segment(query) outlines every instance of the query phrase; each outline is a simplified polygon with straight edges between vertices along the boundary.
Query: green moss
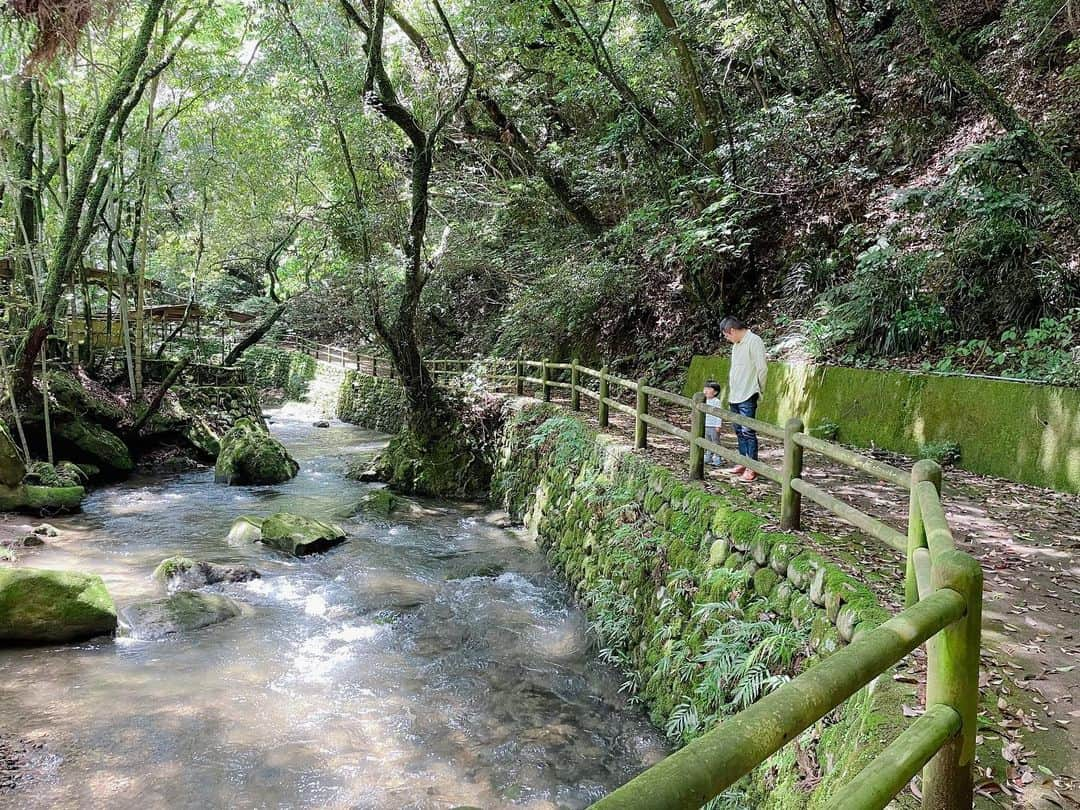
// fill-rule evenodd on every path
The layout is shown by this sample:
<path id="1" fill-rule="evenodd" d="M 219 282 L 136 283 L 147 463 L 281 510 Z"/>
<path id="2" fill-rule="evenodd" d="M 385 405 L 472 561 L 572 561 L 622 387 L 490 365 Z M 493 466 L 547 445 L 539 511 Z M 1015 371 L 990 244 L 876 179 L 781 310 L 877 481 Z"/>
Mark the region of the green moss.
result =
<path id="1" fill-rule="evenodd" d="M 0 570 L 0 642 L 36 644 L 72 642 L 112 633 L 117 624 L 115 607 L 101 577 L 69 571 L 18 568 Z"/>
<path id="2" fill-rule="evenodd" d="M 747 551 L 757 535 L 761 527 L 766 521 L 762 518 L 750 512 L 741 511 L 735 513 L 730 520 L 729 533 L 735 548 L 740 551 Z"/>
<path id="3" fill-rule="evenodd" d="M 315 359 L 304 353 L 290 351 L 272 346 L 258 345 L 247 349 L 240 362 L 248 382 L 260 390 L 281 390 L 289 400 L 302 400 L 307 393 L 310 381 L 314 378 L 317 366 Z"/>
<path id="4" fill-rule="evenodd" d="M 341 420 L 385 433 L 397 433 L 405 421 L 405 405 L 401 386 L 395 381 L 383 378 L 377 378 L 354 371 L 348 371 L 345 376 L 338 394 L 337 415 Z"/>
<path id="5" fill-rule="evenodd" d="M 243 417 L 238 419 L 222 438 L 220 451 L 215 468 L 215 481 L 228 484 L 271 484 L 282 483 L 291 479 L 298 473 L 299 466 L 279 441 L 254 420 Z"/>
<path id="6" fill-rule="evenodd" d="M 62 422 L 54 425 L 54 434 L 70 446 L 68 450 L 74 451 L 80 457 L 100 466 L 118 472 L 129 472 L 135 467 L 130 451 L 120 438 L 108 430 L 96 424 L 76 419 L 74 421 Z"/>

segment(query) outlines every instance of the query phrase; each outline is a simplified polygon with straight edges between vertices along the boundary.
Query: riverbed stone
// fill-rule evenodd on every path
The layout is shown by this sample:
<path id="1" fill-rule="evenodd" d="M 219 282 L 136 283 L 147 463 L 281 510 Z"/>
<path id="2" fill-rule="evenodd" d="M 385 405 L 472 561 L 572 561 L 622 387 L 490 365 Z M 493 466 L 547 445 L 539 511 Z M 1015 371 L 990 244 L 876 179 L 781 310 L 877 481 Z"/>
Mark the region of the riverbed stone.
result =
<path id="1" fill-rule="evenodd" d="M 297 556 L 302 556 L 327 550 L 346 540 L 346 533 L 338 526 L 308 517 L 287 513 L 277 513 L 263 520 L 261 527 L 261 540 L 264 544 L 281 551 Z"/>
<path id="2" fill-rule="evenodd" d="M 226 582 L 243 582 L 262 577 L 258 571 L 248 566 L 227 566 L 177 555 L 164 560 L 158 565 L 153 574 L 154 578 L 166 585 L 170 592 L 192 590 L 206 586 Z"/>
<path id="3" fill-rule="evenodd" d="M 283 445 L 263 427 L 248 417 L 240 417 L 226 433 L 222 439 L 215 469 L 215 481 L 231 485 L 283 483 L 293 478 L 299 470 L 299 465 L 289 454 Z"/>
<path id="4" fill-rule="evenodd" d="M 364 512 L 387 516 L 396 510 L 398 506 L 398 499 L 389 489 L 379 488 L 365 494 L 357 504 L 354 513 Z"/>
<path id="5" fill-rule="evenodd" d="M 100 576 L 70 571 L 24 568 L 0 569 L 0 643 L 39 644 L 74 642 L 113 633 L 117 625 L 116 608 Z"/>
<path id="6" fill-rule="evenodd" d="M 0 484 L 0 511 L 20 511 L 41 513 L 44 509 L 50 512 L 78 510 L 86 492 L 82 486 L 67 487 L 52 487 L 21 484 L 15 487 Z"/>
<path id="7" fill-rule="evenodd" d="M 242 545 L 248 543 L 261 541 L 262 537 L 261 529 L 264 518 L 248 515 L 244 515 L 234 520 L 226 541 L 231 545 Z"/>
<path id="8" fill-rule="evenodd" d="M 141 640 L 151 640 L 193 631 L 229 620 L 243 614 L 243 607 L 234 600 L 221 594 L 188 591 L 179 591 L 165 598 L 128 606 L 121 610 L 122 626 L 120 635 Z"/>
<path id="9" fill-rule="evenodd" d="M 31 530 L 32 534 L 44 537 L 55 537 L 59 536 L 59 531 L 53 526 L 47 523 L 43 523 L 36 526 Z"/>

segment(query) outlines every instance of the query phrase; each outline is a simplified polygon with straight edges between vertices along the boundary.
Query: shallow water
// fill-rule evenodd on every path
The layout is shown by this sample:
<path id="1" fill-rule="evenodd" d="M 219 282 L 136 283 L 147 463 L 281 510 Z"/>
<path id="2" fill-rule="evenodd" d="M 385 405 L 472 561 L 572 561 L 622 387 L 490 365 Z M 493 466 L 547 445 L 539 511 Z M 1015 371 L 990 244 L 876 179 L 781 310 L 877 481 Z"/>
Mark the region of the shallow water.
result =
<path id="1" fill-rule="evenodd" d="M 212 470 L 132 480 L 92 493 L 80 515 L 51 521 L 62 533 L 41 551 L 22 554 L 21 565 L 87 570 L 103 575 L 119 607 L 163 594 L 149 574 L 161 559 L 177 552 L 216 562 L 252 564 L 263 579 L 215 587 L 252 607 L 248 615 L 185 636 L 156 641 L 102 640 L 72 647 L 0 651 L 0 735 L 43 742 L 31 780 L 0 794 L 0 806 L 26 808 L 446 808 L 466 804 L 481 807 L 582 808 L 664 754 L 664 743 L 639 711 L 626 707 L 618 692 L 619 674 L 599 663 L 589 647 L 585 621 L 532 542 L 519 531 L 500 528 L 484 508 L 413 502 L 389 520 L 346 516 L 368 487 L 343 478 L 347 458 L 380 447 L 378 435 L 336 422 L 330 429 L 310 428 L 310 414 L 293 408 L 278 413 L 273 428 L 301 464 L 301 474 L 284 486 L 230 488 L 214 484 Z M 323 555 L 296 560 L 257 545 L 230 547 L 224 539 L 235 515 L 290 511 L 336 520 L 349 532 L 349 542 Z"/>

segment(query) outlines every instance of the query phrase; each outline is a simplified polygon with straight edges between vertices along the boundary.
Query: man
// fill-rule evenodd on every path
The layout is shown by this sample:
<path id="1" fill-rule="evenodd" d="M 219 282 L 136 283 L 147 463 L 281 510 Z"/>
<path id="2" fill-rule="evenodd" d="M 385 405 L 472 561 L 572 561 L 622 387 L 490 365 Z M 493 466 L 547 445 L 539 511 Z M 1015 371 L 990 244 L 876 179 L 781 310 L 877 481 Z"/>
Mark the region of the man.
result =
<path id="1" fill-rule="evenodd" d="M 764 343 L 760 337 L 748 329 L 740 319 L 728 315 L 719 326 L 726 340 L 733 344 L 728 389 L 729 406 L 733 413 L 750 417 L 755 417 L 759 399 L 765 387 L 767 372 Z M 739 453 L 751 459 L 758 460 L 758 444 L 756 431 L 736 423 L 734 427 L 737 436 Z M 741 476 L 742 481 L 753 482 L 758 474 L 742 465 L 736 465 L 726 472 Z"/>

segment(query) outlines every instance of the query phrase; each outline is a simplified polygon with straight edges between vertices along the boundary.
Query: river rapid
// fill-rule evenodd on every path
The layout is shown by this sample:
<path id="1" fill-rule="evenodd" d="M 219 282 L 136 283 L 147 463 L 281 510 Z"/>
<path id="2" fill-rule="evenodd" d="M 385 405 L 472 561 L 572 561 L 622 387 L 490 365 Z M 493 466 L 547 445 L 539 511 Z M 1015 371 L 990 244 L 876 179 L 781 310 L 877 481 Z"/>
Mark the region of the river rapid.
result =
<path id="1" fill-rule="evenodd" d="M 0 808 L 386 808 L 583 808 L 665 754 L 667 746 L 639 709 L 624 704 L 618 673 L 597 661 L 583 617 L 534 544 L 521 530 L 509 529 L 487 507 L 410 501 L 388 519 L 350 513 L 369 486 L 344 478 L 347 460 L 380 448 L 385 437 L 341 423 L 317 430 L 304 408 L 276 411 L 272 428 L 302 465 L 297 479 L 279 486 L 227 487 L 213 483 L 213 470 L 132 479 L 91 493 L 81 514 L 50 520 L 61 532 L 40 550 L 23 552 L 20 565 L 89 571 L 102 575 L 120 608 L 164 595 L 150 574 L 161 559 L 174 554 L 256 567 L 263 578 L 213 587 L 250 607 L 242 617 L 186 634 L 153 641 L 103 639 L 67 647 L 0 650 L 0 737 L 27 744 L 29 766 L 14 788 L 0 786 Z M 235 516 L 288 511 L 336 521 L 350 534 L 347 543 L 321 555 L 295 560 L 256 544 L 232 548 L 224 539 Z M 1 528 L 14 532 L 25 519 L 7 515 Z"/>

